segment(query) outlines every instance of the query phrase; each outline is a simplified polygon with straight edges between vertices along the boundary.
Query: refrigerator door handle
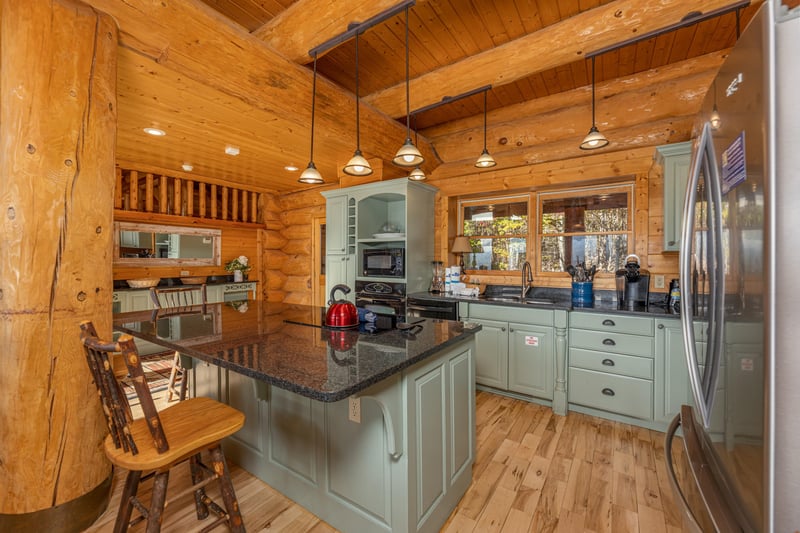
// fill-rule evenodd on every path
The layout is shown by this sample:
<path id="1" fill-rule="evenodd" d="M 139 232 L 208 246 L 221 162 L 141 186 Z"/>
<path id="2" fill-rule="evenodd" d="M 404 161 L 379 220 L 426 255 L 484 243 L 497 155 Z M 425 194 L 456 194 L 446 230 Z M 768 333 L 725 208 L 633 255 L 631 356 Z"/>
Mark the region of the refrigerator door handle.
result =
<path id="1" fill-rule="evenodd" d="M 701 532 L 702 528 L 700 527 L 678 482 L 674 467 L 674 461 L 672 451 L 672 444 L 676 433 L 681 423 L 681 415 L 677 414 L 671 422 L 667 430 L 665 437 L 664 451 L 668 477 L 674 493 L 678 497 L 678 502 L 684 516 L 688 521 L 693 531 Z"/>
<path id="2" fill-rule="evenodd" d="M 721 221 L 720 208 L 721 196 L 719 189 L 710 123 L 706 123 L 694 147 L 689 178 L 686 190 L 680 252 L 680 281 L 682 287 L 692 288 L 692 268 L 695 258 L 691 251 L 694 240 L 697 194 L 701 173 L 705 172 L 707 187 L 712 189 L 713 201 L 717 202 L 713 207 L 714 219 L 711 224 L 709 237 L 715 252 L 721 248 Z M 711 379 L 704 382 L 700 374 L 698 357 L 693 326 L 693 312 L 695 295 L 691 289 L 683 291 L 681 302 L 681 319 L 686 357 L 692 393 L 696 407 L 699 411 L 705 427 L 710 427 L 711 419 L 711 410 L 714 400 L 719 349 L 721 338 L 721 307 L 718 303 L 720 295 L 725 296 L 718 276 L 713 283 L 712 306 L 713 304 L 712 337 L 709 341 L 711 348 L 708 352 L 712 355 L 704 362 L 712 367 L 707 370 Z M 715 256 L 713 268 L 722 263 L 720 254 Z"/>

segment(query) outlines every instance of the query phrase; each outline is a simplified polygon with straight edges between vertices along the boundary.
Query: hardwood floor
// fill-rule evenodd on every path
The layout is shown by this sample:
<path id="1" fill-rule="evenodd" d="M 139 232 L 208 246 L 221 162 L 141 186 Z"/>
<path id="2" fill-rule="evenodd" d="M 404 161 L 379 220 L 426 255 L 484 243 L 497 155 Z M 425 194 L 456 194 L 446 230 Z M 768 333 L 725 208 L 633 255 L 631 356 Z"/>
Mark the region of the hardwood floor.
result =
<path id="1" fill-rule="evenodd" d="M 567 417 L 555 416 L 549 408 L 480 391 L 477 395 L 477 449 L 472 485 L 441 531 L 446 533 L 503 531 L 508 532 L 683 532 L 680 516 L 674 503 L 664 463 L 663 433 L 572 412 Z M 248 531 L 295 532 L 331 532 L 336 530 L 237 466 L 230 464 L 241 511 Z M 197 531 L 204 524 L 195 520 L 193 504 L 188 496 L 166 511 L 163 531 Z M 108 511 L 87 531 L 102 532 L 112 531 L 124 476 L 123 472 L 115 477 L 112 499 Z M 170 478 L 170 492 L 176 492 L 189 485 L 188 467 Z M 129 531 L 144 531 L 144 524 L 138 524 Z M 672 453 L 683 455 L 679 441 Z M 213 498 L 216 490 L 208 490 Z"/>

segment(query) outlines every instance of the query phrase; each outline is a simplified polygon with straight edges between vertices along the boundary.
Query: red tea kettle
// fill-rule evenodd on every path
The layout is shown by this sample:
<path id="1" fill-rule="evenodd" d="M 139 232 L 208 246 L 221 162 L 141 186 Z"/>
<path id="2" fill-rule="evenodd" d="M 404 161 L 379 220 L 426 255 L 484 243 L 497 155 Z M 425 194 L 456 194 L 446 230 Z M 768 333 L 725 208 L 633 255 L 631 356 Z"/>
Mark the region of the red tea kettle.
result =
<path id="1" fill-rule="evenodd" d="M 325 319 L 325 325 L 329 327 L 350 327 L 357 326 L 359 322 L 358 314 L 356 306 L 352 303 L 344 299 L 339 300 L 335 300 L 335 292 L 340 289 L 344 294 L 348 294 L 351 290 L 347 285 L 341 284 L 337 284 L 331 290 L 329 304 Z"/>

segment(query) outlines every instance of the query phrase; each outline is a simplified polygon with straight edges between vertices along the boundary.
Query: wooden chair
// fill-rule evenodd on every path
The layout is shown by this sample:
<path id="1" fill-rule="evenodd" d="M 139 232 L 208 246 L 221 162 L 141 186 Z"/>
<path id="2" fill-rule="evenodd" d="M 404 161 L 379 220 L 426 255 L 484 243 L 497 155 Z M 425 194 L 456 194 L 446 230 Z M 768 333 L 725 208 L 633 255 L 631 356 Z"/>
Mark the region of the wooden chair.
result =
<path id="1" fill-rule="evenodd" d="M 114 532 L 125 532 L 130 525 L 147 520 L 146 533 L 158 532 L 161 526 L 170 469 L 188 460 L 193 484 L 191 488 L 172 497 L 171 502 L 193 491 L 198 521 L 207 518 L 210 510 L 217 515 L 218 519 L 203 530 L 207 531 L 223 523 L 227 523 L 231 531 L 239 533 L 245 530 L 229 472 L 220 443 L 222 439 L 233 434 L 243 426 L 245 416 L 240 411 L 208 398 L 192 398 L 157 411 L 146 382 L 134 340 L 130 335 L 122 335 L 115 344 L 99 340 L 91 320 L 81 323 L 81 339 L 106 417 L 109 433 L 104 443 L 105 453 L 114 466 L 129 470 L 122 495 Z M 114 352 L 121 352 L 129 370 L 145 418 L 133 420 L 128 400 L 111 368 L 110 357 Z M 140 481 L 154 477 L 150 506 L 146 508 L 136 495 Z M 205 494 L 205 485 L 219 479 L 224 510 Z M 208 450 L 210 457 L 210 468 L 202 462 L 201 452 Z M 131 517 L 134 507 L 142 514 L 131 522 Z"/>
<path id="2" fill-rule="evenodd" d="M 190 308 L 194 305 L 207 303 L 206 284 L 198 284 L 175 287 L 150 287 L 150 296 L 157 310 L 168 308 L 178 311 Z M 184 400 L 186 395 L 188 378 L 185 371 L 191 365 L 188 356 L 185 361 L 180 353 L 176 351 L 173 355 L 172 365 L 167 385 L 168 401 L 172 401 L 174 395 L 178 395 L 180 400 Z M 175 390 L 175 381 L 179 371 L 182 375 L 181 386 L 179 392 Z"/>

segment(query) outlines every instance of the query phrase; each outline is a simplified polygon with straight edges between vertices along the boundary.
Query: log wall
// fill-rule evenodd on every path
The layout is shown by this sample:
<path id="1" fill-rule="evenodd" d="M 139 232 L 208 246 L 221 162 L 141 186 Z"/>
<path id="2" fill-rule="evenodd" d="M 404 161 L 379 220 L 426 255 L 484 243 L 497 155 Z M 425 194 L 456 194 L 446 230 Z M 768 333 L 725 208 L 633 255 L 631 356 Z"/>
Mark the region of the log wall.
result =
<path id="1" fill-rule="evenodd" d="M 2 1 L 0 64 L 2 68 L 0 115 L 0 210 L 4 219 L 0 229 L 0 329 L 3 343 L 0 364 L 0 531 L 62 531 L 86 528 L 104 509 L 110 490 L 110 466 L 101 448 L 107 429 L 79 338 L 79 322 L 91 318 L 104 338 L 111 335 L 111 267 L 116 89 L 117 28 L 113 19 L 73 0 Z"/>

